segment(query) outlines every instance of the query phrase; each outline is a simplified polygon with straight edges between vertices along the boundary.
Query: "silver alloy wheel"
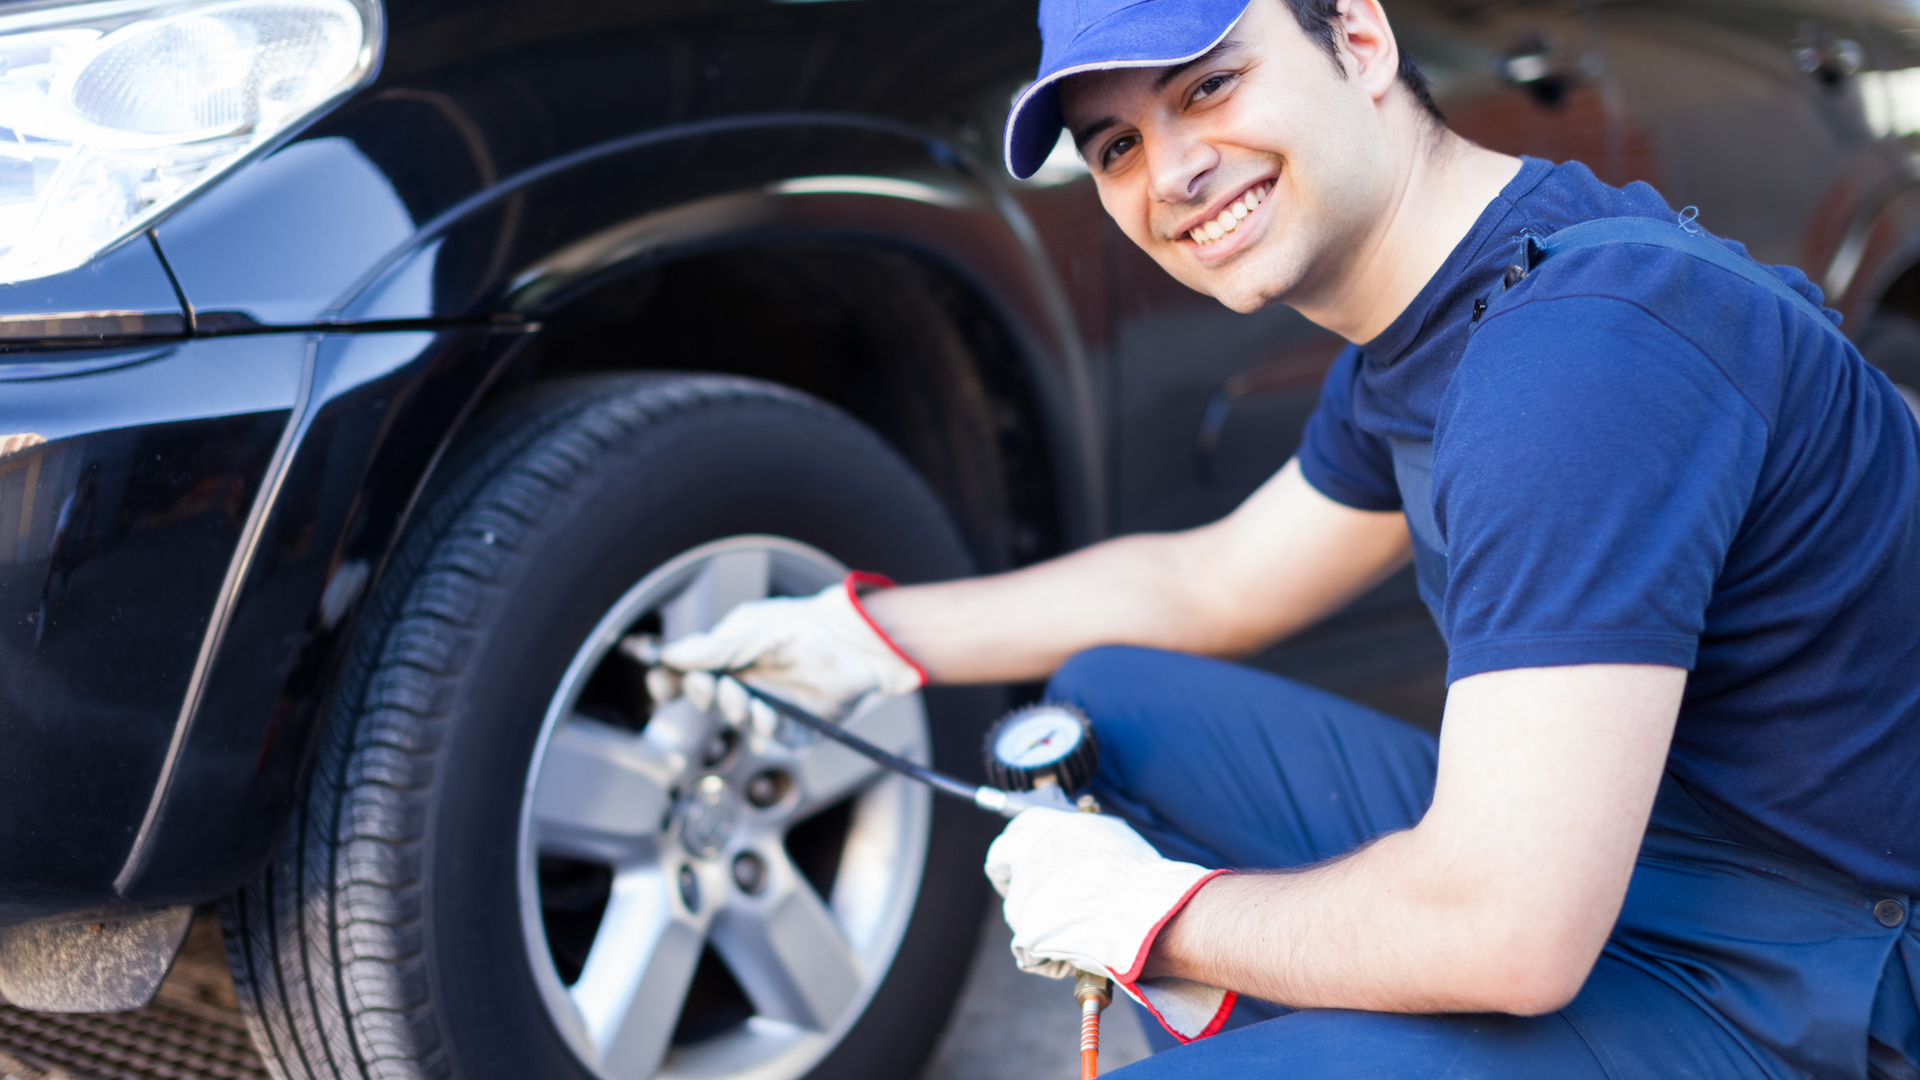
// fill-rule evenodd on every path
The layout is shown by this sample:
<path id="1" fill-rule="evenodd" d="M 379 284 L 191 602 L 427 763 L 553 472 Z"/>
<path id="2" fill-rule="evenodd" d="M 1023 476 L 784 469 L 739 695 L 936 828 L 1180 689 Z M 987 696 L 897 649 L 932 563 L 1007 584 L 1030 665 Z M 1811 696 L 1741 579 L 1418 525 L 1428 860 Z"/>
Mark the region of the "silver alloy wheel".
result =
<path id="1" fill-rule="evenodd" d="M 519 895 L 525 945 L 548 1012 L 583 1063 L 605 1080 L 687 1077 L 787 1080 L 803 1076 L 833 1048 L 862 1013 L 891 965 L 919 892 L 931 821 L 931 793 L 832 743 L 784 730 L 775 738 L 735 732 L 682 698 L 657 706 L 638 732 L 577 713 L 583 690 L 634 626 L 654 616 L 665 640 L 708 628 L 742 600 L 811 593 L 845 576 L 846 568 L 820 550 L 776 536 L 741 536 L 704 545 L 670 560 L 627 592 L 581 645 L 551 701 L 530 765 L 519 825 Z M 577 978 L 565 983 L 556 965 L 541 902 L 541 856 L 567 858 L 610 868 L 611 891 Z M 710 946 L 751 1003 L 754 1015 L 709 1038 L 676 1046 L 674 1036 L 697 966 Z M 931 754 L 924 708 L 915 695 L 872 703 L 846 722 L 863 737 L 923 763 Z M 849 812 L 828 896 L 816 892 L 785 846 L 790 829 L 842 806 Z"/>

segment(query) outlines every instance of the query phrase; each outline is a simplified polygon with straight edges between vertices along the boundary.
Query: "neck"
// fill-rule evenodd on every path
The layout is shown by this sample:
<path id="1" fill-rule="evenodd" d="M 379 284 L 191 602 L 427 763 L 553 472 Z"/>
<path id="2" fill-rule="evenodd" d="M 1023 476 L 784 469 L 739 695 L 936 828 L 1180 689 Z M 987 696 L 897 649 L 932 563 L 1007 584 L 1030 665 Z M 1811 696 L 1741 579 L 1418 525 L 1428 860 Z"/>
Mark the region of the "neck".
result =
<path id="1" fill-rule="evenodd" d="M 1354 254 L 1310 300 L 1295 305 L 1304 315 L 1353 342 L 1364 343 L 1378 336 L 1412 303 L 1493 200 L 1521 168 L 1518 158 L 1486 150 L 1444 129 L 1434 131 L 1423 117 L 1403 108 L 1397 120 L 1403 137 L 1392 141 L 1399 151 L 1391 161 L 1394 182 L 1388 187 L 1384 211 L 1353 249 Z"/>

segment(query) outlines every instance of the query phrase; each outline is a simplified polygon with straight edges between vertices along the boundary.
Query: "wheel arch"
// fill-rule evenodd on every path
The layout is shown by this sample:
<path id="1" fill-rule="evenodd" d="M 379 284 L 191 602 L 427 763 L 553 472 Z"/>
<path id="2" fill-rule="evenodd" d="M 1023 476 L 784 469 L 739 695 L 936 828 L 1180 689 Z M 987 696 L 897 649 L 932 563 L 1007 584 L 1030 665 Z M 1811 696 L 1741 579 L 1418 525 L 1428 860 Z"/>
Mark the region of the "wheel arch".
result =
<path id="1" fill-rule="evenodd" d="M 1003 569 L 1058 552 L 1071 526 L 1062 521 L 1058 433 L 1014 338 L 988 302 L 951 264 L 916 248 L 843 236 L 740 237 L 663 264 L 635 262 L 614 269 L 541 314 L 542 332 L 495 383 L 482 407 L 546 381 L 591 372 L 640 370 L 738 374 L 784 385 L 830 402 L 879 432 L 930 485 L 961 529 L 981 569 Z"/>
<path id="2" fill-rule="evenodd" d="M 1093 539 L 1104 521 L 1106 496 L 1090 377 L 1072 306 L 1023 210 L 981 163 L 936 135 L 899 122 L 851 114 L 805 113 L 740 116 L 640 134 L 583 150 L 501 181 L 428 221 L 330 306 L 324 318 L 343 323 L 456 320 L 497 324 L 564 319 L 615 282 L 664 268 L 761 249 L 829 248 L 910 260 L 967 296 L 966 313 L 946 304 L 950 318 L 990 327 L 991 351 L 1016 362 L 1039 430 L 1062 536 L 1069 545 Z M 876 282 L 896 301 L 912 292 L 909 282 Z M 636 365 L 727 370 L 677 359 Z"/>

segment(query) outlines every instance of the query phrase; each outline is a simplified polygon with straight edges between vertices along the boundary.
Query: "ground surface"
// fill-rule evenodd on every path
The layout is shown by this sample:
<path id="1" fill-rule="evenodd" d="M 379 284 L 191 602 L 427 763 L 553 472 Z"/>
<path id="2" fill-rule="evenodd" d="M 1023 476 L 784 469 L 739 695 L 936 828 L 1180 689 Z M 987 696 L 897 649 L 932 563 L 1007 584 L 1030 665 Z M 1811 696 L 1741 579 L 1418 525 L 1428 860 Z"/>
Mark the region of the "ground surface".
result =
<path id="1" fill-rule="evenodd" d="M 43 1015 L 0 1005 L 0 1080 L 267 1080 L 268 1073 L 250 1045 L 232 993 L 216 922 L 205 916 L 196 922 L 187 947 L 153 1004 L 131 1013 L 98 1015 Z M 980 944 L 955 1016 L 920 1080 L 1065 1080 L 1078 1076 L 1078 1012 L 1068 984 L 1019 973 L 1008 950 L 1009 934 L 996 906 L 980 929 Z M 1145 1057 L 1148 1050 L 1133 1009 L 1123 1004 L 1109 1011 L 1103 1032 L 1102 1072 Z"/>
<path id="2" fill-rule="evenodd" d="M 920 1080 L 1074 1080 L 1079 1074 L 1078 1032 L 1079 1014 L 1069 983 L 1019 972 L 1009 951 L 1010 933 L 995 904 L 981 927 L 980 941 L 958 1009 Z M 1150 1055 L 1139 1021 L 1140 1011 L 1123 1000 L 1105 1012 L 1100 1066 L 1102 1074 Z"/>
<path id="3" fill-rule="evenodd" d="M 154 1001 L 140 1011 L 116 1014 L 40 1014 L 0 1004 L 0 1080 L 267 1080 L 268 1073 L 251 1044 L 239 1015 L 215 920 L 204 916 L 195 922 L 187 945 Z"/>

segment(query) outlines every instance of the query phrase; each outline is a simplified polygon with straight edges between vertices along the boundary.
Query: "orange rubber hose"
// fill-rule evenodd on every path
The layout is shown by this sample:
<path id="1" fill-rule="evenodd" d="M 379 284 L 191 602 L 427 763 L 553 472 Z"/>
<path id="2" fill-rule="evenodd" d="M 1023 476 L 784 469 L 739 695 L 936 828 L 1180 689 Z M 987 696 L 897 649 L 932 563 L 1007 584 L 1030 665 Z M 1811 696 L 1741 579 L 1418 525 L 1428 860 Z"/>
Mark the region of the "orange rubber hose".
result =
<path id="1" fill-rule="evenodd" d="M 1098 1074 L 1098 1064 L 1100 1029 L 1100 1002 L 1089 997 L 1082 1005 L 1080 1052 L 1081 1056 L 1081 1080 L 1095 1080 Z"/>

